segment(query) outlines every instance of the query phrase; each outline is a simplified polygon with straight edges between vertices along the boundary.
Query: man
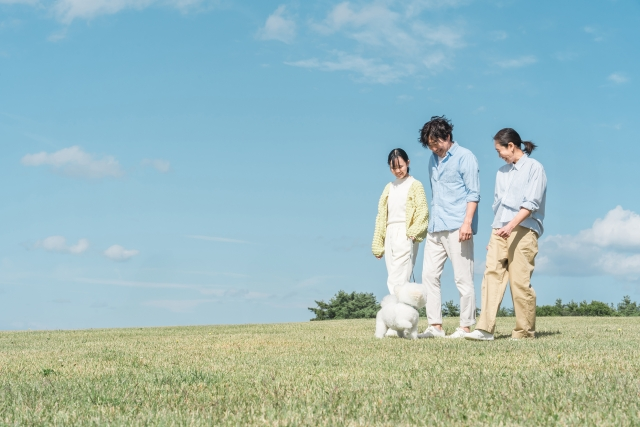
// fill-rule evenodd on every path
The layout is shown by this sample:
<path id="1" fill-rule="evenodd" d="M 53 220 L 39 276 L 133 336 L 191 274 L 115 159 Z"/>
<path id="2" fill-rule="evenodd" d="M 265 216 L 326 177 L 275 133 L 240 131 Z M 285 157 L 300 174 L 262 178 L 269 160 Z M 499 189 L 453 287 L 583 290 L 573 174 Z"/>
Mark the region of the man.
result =
<path id="1" fill-rule="evenodd" d="M 477 160 L 471 151 L 462 147 L 452 139 L 453 124 L 443 116 L 435 116 L 421 128 L 420 141 L 423 147 L 430 149 L 433 153 L 429 160 L 429 170 L 432 193 L 431 211 L 424 253 L 422 282 L 426 286 L 427 302 L 426 308 L 429 326 L 419 338 L 445 338 L 445 333 L 442 328 L 441 293 L 441 275 L 447 258 L 451 260 L 455 282 L 460 294 L 460 327 L 448 338 L 464 338 L 470 331 L 469 327 L 475 324 L 476 311 L 474 282 L 473 281 L 474 259 L 473 235 L 477 234 L 477 208 L 480 198 L 479 168 Z"/>

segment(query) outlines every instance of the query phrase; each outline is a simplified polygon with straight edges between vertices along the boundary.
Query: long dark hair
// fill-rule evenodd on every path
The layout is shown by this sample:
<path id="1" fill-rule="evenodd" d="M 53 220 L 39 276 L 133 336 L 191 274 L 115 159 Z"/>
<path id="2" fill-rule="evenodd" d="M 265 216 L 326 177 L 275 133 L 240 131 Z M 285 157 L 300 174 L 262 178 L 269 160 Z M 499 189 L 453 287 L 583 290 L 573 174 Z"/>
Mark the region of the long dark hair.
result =
<path id="1" fill-rule="evenodd" d="M 407 153 L 402 149 L 400 148 L 396 148 L 392 150 L 391 151 L 388 156 L 388 165 L 391 167 L 396 167 L 398 164 L 398 158 L 402 158 L 406 164 L 409 160 Z M 407 167 L 407 174 L 409 174 L 409 167 Z"/>
<path id="2" fill-rule="evenodd" d="M 510 128 L 501 129 L 494 137 L 494 140 L 502 146 L 507 147 L 509 142 L 513 143 L 516 146 L 522 150 L 529 156 L 533 150 L 537 148 L 537 145 L 530 141 L 522 141 L 521 137 L 514 129 Z M 522 147 L 524 144 L 524 148 Z"/>

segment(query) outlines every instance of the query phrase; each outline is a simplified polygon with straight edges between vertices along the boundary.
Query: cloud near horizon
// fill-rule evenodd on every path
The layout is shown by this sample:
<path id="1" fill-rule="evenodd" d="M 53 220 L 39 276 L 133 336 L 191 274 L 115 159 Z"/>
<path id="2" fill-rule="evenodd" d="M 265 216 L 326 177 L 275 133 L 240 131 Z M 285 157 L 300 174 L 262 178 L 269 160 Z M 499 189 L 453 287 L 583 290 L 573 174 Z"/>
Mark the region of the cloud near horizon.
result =
<path id="1" fill-rule="evenodd" d="M 159 159 L 142 159 L 141 165 L 147 167 L 151 167 L 161 173 L 167 173 L 171 171 L 171 166 L 170 162 L 165 160 Z"/>
<path id="2" fill-rule="evenodd" d="M 103 252 L 106 257 L 114 261 L 119 262 L 124 262 L 141 253 L 137 250 L 131 249 L 126 249 L 120 245 L 113 245 Z"/>
<path id="3" fill-rule="evenodd" d="M 112 156 L 107 155 L 100 158 L 85 152 L 80 146 L 73 146 L 51 153 L 43 152 L 32 154 L 27 154 L 21 159 L 21 163 L 26 166 L 50 166 L 53 171 L 69 177 L 87 178 L 121 177 L 125 174 L 118 161 Z"/>
<path id="4" fill-rule="evenodd" d="M 62 236 L 51 236 L 35 243 L 35 247 L 44 249 L 46 251 L 50 252 L 65 253 L 77 255 L 84 253 L 90 246 L 88 239 L 82 238 L 75 245 L 67 246 L 66 238 Z"/>
<path id="5" fill-rule="evenodd" d="M 604 218 L 596 220 L 591 228 L 581 231 L 576 235 L 560 235 L 550 236 L 541 240 L 540 245 L 540 256 L 537 260 L 537 271 L 544 274 L 567 276 L 587 276 L 610 275 L 623 280 L 636 281 L 640 279 L 640 215 L 618 206 L 606 214 Z"/>

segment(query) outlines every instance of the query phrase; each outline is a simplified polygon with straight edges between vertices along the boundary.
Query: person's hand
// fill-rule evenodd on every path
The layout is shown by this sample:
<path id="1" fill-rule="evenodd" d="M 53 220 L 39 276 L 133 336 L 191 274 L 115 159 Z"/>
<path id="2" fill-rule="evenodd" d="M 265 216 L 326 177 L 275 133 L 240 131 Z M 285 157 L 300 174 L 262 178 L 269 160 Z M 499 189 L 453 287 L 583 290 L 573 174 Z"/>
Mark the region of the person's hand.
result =
<path id="1" fill-rule="evenodd" d="M 382 259 L 382 255 L 380 256 L 374 256 L 378 259 Z"/>
<path id="2" fill-rule="evenodd" d="M 472 232 L 471 225 L 466 223 L 463 223 L 459 230 L 459 242 L 464 242 L 462 241 L 470 240 L 472 237 Z"/>
<path id="3" fill-rule="evenodd" d="M 409 236 L 408 238 L 413 241 L 415 241 L 415 236 Z"/>
<path id="4" fill-rule="evenodd" d="M 495 231 L 494 234 L 504 239 L 507 239 L 513 231 L 513 227 L 508 224 L 503 227 Z"/>

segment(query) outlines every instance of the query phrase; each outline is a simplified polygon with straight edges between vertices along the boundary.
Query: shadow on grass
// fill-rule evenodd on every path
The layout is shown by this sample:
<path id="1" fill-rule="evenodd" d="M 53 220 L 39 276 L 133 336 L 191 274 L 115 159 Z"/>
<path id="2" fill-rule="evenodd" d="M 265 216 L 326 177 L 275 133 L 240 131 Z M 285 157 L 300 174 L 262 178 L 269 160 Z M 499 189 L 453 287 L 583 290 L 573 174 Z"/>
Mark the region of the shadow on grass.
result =
<path id="1" fill-rule="evenodd" d="M 536 331 L 536 339 L 540 339 L 545 338 L 556 335 L 560 335 L 562 332 L 558 330 L 554 331 Z M 496 334 L 495 339 L 498 340 L 509 339 L 511 338 L 511 334 Z"/>

